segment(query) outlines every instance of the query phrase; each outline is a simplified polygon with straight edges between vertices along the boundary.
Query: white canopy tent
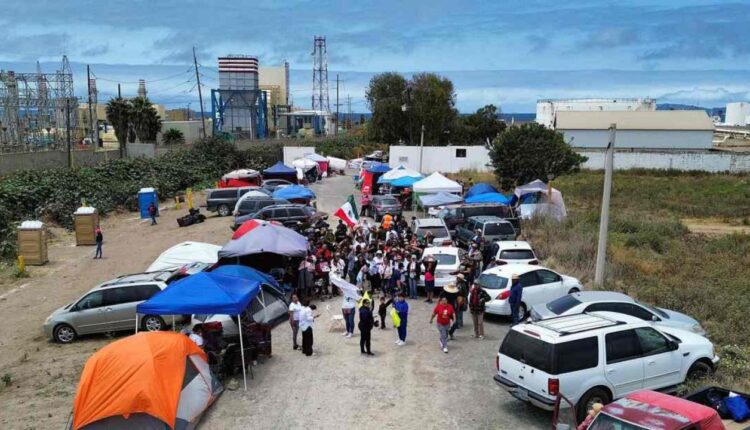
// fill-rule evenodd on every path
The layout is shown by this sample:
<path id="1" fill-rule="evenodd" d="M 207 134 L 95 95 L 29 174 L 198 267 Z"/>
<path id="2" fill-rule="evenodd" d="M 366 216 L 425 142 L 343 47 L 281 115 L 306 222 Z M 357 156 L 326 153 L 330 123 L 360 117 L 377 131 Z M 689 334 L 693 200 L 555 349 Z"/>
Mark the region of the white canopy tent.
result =
<path id="1" fill-rule="evenodd" d="M 402 164 L 398 166 L 385 173 L 379 178 L 379 182 L 390 182 L 397 179 L 404 177 L 413 177 L 417 178 L 423 176 L 415 170 L 409 168 Z"/>
<path id="2" fill-rule="evenodd" d="M 326 157 L 329 163 L 330 168 L 337 170 L 345 170 L 347 167 L 347 162 L 346 160 L 330 156 Z"/>
<path id="3" fill-rule="evenodd" d="M 462 193 L 462 186 L 456 182 L 447 178 L 438 172 L 435 172 L 427 177 L 413 184 L 413 189 L 415 193 L 424 194 L 433 194 L 441 192 L 452 193 Z"/>
<path id="4" fill-rule="evenodd" d="M 535 216 L 551 216 L 558 220 L 564 219 L 567 215 L 566 209 L 562 194 L 558 189 L 551 188 L 541 180 L 535 180 L 527 184 L 517 187 L 514 192 L 515 197 L 518 201 L 517 205 L 519 217 L 523 219 L 529 219 Z"/>
<path id="5" fill-rule="evenodd" d="M 218 252 L 222 247 L 217 245 L 199 242 L 186 241 L 176 245 L 166 250 L 148 267 L 147 272 L 175 269 L 191 263 L 200 263 L 213 264 L 218 261 Z"/>

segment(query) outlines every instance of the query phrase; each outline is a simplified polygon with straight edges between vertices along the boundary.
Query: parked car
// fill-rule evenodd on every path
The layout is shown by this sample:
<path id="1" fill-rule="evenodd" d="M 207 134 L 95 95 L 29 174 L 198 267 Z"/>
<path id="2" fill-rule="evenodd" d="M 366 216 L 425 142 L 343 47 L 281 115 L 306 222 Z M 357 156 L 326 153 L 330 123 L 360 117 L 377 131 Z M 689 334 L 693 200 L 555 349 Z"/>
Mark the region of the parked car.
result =
<path id="1" fill-rule="evenodd" d="M 391 195 L 376 195 L 372 197 L 371 204 L 370 214 L 376 222 L 379 222 L 386 213 L 393 215 L 402 215 L 402 206 L 398 199 Z"/>
<path id="2" fill-rule="evenodd" d="M 428 255 L 436 259 L 435 280 L 435 288 L 441 288 L 451 282 L 455 282 L 456 276 L 452 274 L 458 271 L 461 261 L 466 253 L 464 250 L 453 246 L 438 246 L 434 247 L 429 247 L 425 249 L 422 255 L 422 262 Z M 423 266 L 421 276 L 418 282 L 418 286 L 424 286 L 424 268 Z"/>
<path id="3" fill-rule="evenodd" d="M 289 181 L 281 179 L 267 179 L 262 182 L 261 187 L 265 190 L 270 194 L 271 194 L 279 188 L 284 188 L 282 187 L 293 185 L 293 183 Z"/>
<path id="4" fill-rule="evenodd" d="M 247 220 L 255 218 L 258 211 L 268 206 L 283 204 L 290 204 L 286 199 L 281 199 L 269 197 L 253 196 L 249 196 L 240 200 L 236 207 L 235 214 L 235 225 L 240 225 Z"/>
<path id="5" fill-rule="evenodd" d="M 491 251 L 496 260 L 498 265 L 511 264 L 530 264 L 534 265 L 539 263 L 537 257 L 530 244 L 525 241 L 495 241 L 491 246 Z"/>
<path id="6" fill-rule="evenodd" d="M 495 216 L 473 216 L 468 218 L 466 223 L 458 226 L 456 232 L 456 239 L 459 244 L 467 247 L 475 233 L 478 229 L 487 242 L 502 240 L 516 240 L 517 234 L 513 226 L 510 222 Z"/>
<path id="7" fill-rule="evenodd" d="M 284 204 L 268 206 L 262 209 L 256 214 L 256 218 L 269 221 L 275 221 L 281 223 L 287 227 L 294 227 L 300 224 L 308 224 L 314 219 L 322 217 L 327 219 L 327 215 L 317 212 L 310 206 L 299 204 Z"/>
<path id="8" fill-rule="evenodd" d="M 469 217 L 476 216 L 495 216 L 507 220 L 513 224 L 515 229 L 520 232 L 519 223 L 512 208 L 506 205 L 494 204 L 456 204 L 443 207 L 437 214 L 437 217 L 442 219 L 452 234 L 455 234 L 457 227 L 465 223 Z"/>
<path id="9" fill-rule="evenodd" d="M 179 278 L 176 271 L 159 271 L 124 276 L 105 282 L 93 288 L 77 300 L 56 310 L 45 320 L 44 329 L 47 336 L 60 343 L 70 343 L 82 335 L 128 330 L 134 330 L 136 325 L 136 306 L 167 287 L 168 283 Z M 138 323 L 142 330 L 157 331 L 167 327 L 164 316 L 154 315 L 140 315 Z"/>
<path id="10" fill-rule="evenodd" d="M 583 291 L 570 294 L 544 304 L 535 305 L 531 311 L 531 320 L 538 321 L 568 315 L 599 311 L 606 311 L 626 314 L 651 323 L 656 327 L 673 327 L 693 332 L 705 337 L 705 331 L 697 320 L 684 314 L 675 311 L 659 308 L 639 302 L 625 294 L 616 292 L 594 291 Z"/>
<path id="11" fill-rule="evenodd" d="M 233 209 L 236 205 L 238 200 L 248 192 L 252 190 L 258 190 L 260 187 L 243 187 L 239 188 L 229 188 L 211 189 L 207 191 L 206 200 L 206 207 L 207 211 L 216 212 L 221 216 L 227 216 L 232 214 Z"/>
<path id="12" fill-rule="evenodd" d="M 442 220 L 438 218 L 424 218 L 414 220 L 412 224 L 412 230 L 419 239 L 423 238 L 428 232 L 431 232 L 433 237 L 432 246 L 452 246 L 453 242 L 450 233 Z"/>
<path id="13" fill-rule="evenodd" d="M 664 390 L 672 389 L 687 379 L 706 375 L 714 370 L 719 361 L 709 340 L 691 332 L 673 328 L 654 328 L 649 323 L 628 315 L 604 312 L 557 317 L 543 321 L 519 324 L 511 328 L 501 344 L 496 360 L 497 374 L 493 377 L 497 384 L 518 399 L 546 410 L 554 410 L 556 395 L 564 395 L 576 408 L 579 423 L 594 403 L 606 404 L 641 389 Z"/>
<path id="14" fill-rule="evenodd" d="M 497 315 L 510 316 L 511 312 L 509 300 L 512 276 L 518 273 L 520 282 L 523 288 L 522 301 L 519 307 L 519 321 L 527 317 L 527 311 L 536 305 L 546 303 L 568 294 L 583 290 L 583 286 L 580 281 L 572 277 L 561 275 L 545 267 L 534 265 L 515 264 L 499 266 L 485 271 L 474 281 L 489 294 L 492 300 L 486 303 L 486 312 Z"/>
<path id="15" fill-rule="evenodd" d="M 250 302 L 246 311 L 249 312 L 255 322 L 267 324 L 275 324 L 287 318 L 289 305 L 283 293 L 277 290 L 270 285 L 266 284 L 261 284 L 261 290 L 257 297 Z M 231 315 L 211 314 L 197 314 L 192 316 L 192 325 L 199 323 L 216 322 L 221 322 L 223 327 L 223 335 L 226 337 L 236 336 L 240 334 L 238 328 Z"/>

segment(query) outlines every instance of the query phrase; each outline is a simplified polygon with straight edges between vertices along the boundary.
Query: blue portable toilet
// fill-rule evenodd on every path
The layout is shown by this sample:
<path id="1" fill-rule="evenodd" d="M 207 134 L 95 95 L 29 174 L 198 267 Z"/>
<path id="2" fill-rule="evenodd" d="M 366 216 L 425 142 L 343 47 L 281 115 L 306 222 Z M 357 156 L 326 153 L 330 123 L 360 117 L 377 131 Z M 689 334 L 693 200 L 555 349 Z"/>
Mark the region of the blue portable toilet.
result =
<path id="1" fill-rule="evenodd" d="M 148 210 L 149 207 L 152 202 L 158 207 L 158 199 L 157 194 L 154 188 L 141 188 L 138 194 L 138 198 L 140 214 L 141 219 L 146 219 L 150 218 Z M 158 217 L 158 210 L 157 215 Z"/>

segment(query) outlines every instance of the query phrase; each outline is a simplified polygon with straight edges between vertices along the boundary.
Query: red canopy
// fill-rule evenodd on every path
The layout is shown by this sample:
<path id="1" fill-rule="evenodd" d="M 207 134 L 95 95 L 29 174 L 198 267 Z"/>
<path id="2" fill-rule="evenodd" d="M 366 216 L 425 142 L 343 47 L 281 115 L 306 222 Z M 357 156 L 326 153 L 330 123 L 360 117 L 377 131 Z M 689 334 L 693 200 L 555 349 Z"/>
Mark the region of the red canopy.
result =
<path id="1" fill-rule="evenodd" d="M 688 424 L 700 424 L 701 430 L 721 430 L 725 429 L 717 412 L 706 406 L 677 397 L 653 391 L 645 390 L 630 394 L 623 398 L 606 406 L 602 411 L 623 420 L 649 429 L 670 430 L 684 429 Z"/>

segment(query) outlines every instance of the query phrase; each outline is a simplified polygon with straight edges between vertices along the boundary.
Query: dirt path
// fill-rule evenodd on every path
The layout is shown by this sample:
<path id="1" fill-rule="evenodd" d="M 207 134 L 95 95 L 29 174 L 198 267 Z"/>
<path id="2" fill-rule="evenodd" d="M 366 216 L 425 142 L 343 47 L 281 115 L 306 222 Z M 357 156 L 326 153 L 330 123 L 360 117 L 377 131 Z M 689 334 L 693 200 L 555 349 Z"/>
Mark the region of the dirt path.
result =
<path id="1" fill-rule="evenodd" d="M 736 225 L 730 224 L 722 220 L 709 218 L 705 219 L 697 218 L 686 218 L 681 220 L 691 233 L 713 236 L 732 234 L 750 234 L 750 226 L 740 224 Z"/>
<path id="2" fill-rule="evenodd" d="M 336 313 L 340 302 L 334 300 L 320 304 L 321 316 L 314 331 L 317 356 L 308 358 L 291 349 L 289 326 L 283 323 L 273 331 L 274 356 L 255 367 L 255 379 L 249 382 L 249 391 L 227 391 L 212 408 L 202 423 L 202 429 L 249 428 L 345 427 L 468 428 L 530 429 L 547 427 L 551 415 L 520 403 L 495 386 L 492 378 L 497 347 L 508 328 L 507 321 L 492 319 L 486 323 L 487 338 L 482 341 L 471 339 L 471 322 L 459 331 L 448 355 L 438 351 L 436 328 L 428 324 L 430 308 L 422 301 L 411 301 L 408 344 L 403 347 L 395 346 L 395 330 L 376 331 L 373 336 L 374 357 L 360 357 L 357 337 L 345 340 L 339 332 L 328 332 L 330 317 L 326 304 Z M 64 235 L 50 249 L 50 263 L 42 268 L 30 268 L 31 277 L 0 287 L 0 312 L 4 320 L 0 328 L 0 375 L 9 374 L 13 382 L 6 388 L 0 381 L 0 429 L 61 429 L 68 418 L 82 367 L 88 356 L 112 340 L 104 336 L 92 336 L 64 346 L 47 341 L 42 332 L 43 320 L 55 309 L 75 299 L 96 284 L 123 274 L 142 271 L 165 249 L 182 241 L 191 240 L 222 244 L 229 238 L 229 218 L 210 217 L 204 224 L 183 228 L 177 228 L 175 211 L 163 210 L 159 225 L 152 227 L 128 213 L 109 217 L 103 223 L 105 239 L 103 260 L 92 260 L 94 247 L 75 247 L 72 236 Z M 318 195 L 319 209 L 331 213 L 353 192 L 351 176 L 328 179 L 314 188 Z"/>

